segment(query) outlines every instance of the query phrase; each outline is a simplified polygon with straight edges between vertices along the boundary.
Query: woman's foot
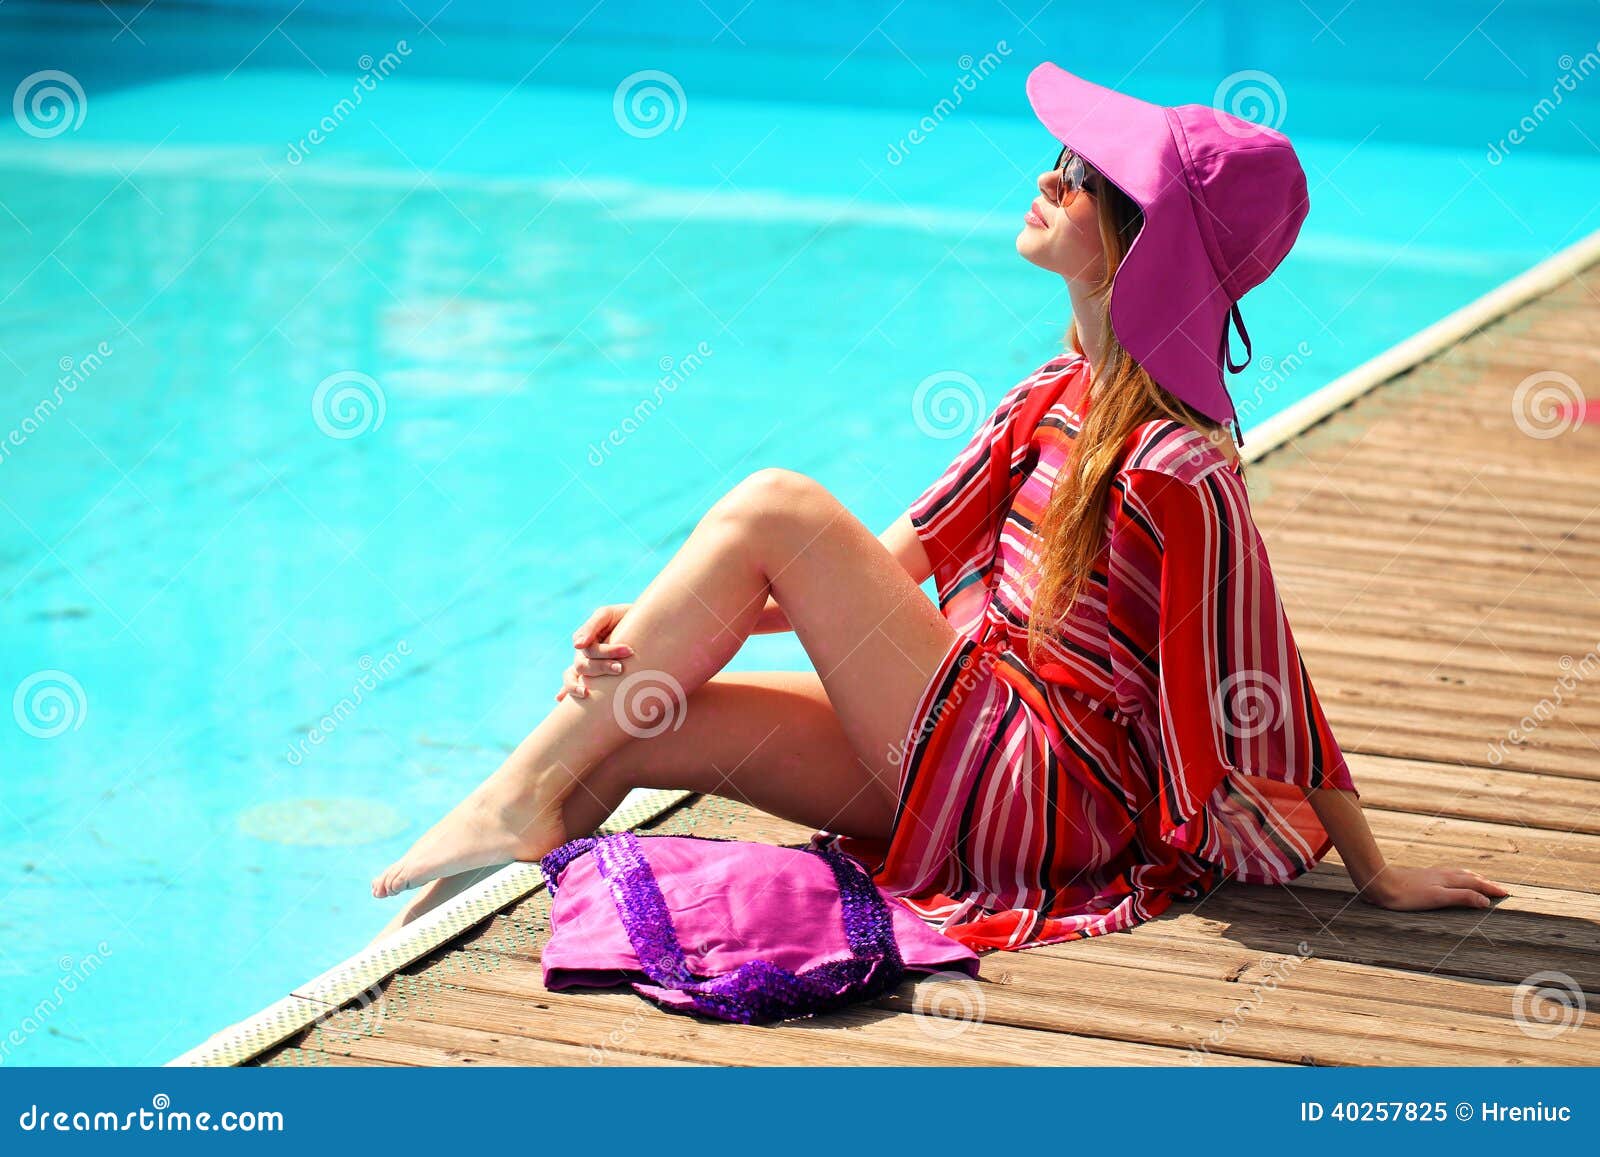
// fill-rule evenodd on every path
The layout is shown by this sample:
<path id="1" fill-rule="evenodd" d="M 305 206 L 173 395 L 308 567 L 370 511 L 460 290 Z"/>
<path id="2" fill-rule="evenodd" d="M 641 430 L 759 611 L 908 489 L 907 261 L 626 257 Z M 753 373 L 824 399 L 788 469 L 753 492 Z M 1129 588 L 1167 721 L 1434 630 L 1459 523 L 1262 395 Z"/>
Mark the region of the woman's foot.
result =
<path id="1" fill-rule="evenodd" d="M 475 871 L 442 877 L 417 894 L 415 898 L 406 903 L 369 943 L 368 948 L 376 944 L 493 874 L 495 868 L 487 867 Z"/>
<path id="2" fill-rule="evenodd" d="M 518 784 L 521 777 L 509 775 L 502 769 L 475 790 L 414 844 L 408 852 L 371 882 L 371 894 L 380 900 L 440 878 L 508 862 L 537 860 L 565 841 L 561 800 L 550 787 L 536 784 L 531 790 Z"/>

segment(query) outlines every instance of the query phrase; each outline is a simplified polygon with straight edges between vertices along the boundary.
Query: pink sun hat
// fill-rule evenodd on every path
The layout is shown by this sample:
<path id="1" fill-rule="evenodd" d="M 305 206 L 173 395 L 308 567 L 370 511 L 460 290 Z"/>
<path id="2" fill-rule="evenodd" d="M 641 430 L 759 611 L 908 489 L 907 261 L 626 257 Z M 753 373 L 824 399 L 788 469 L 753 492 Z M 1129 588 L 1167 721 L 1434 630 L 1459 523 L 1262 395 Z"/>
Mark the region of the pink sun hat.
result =
<path id="1" fill-rule="evenodd" d="M 1237 302 L 1268 277 L 1290 251 L 1310 207 L 1305 174 L 1286 135 L 1206 105 L 1158 106 L 1089 82 L 1050 63 L 1042 63 L 1029 74 L 1026 93 L 1044 127 L 1136 202 L 1144 213 L 1142 228 L 1114 276 L 1109 319 L 1119 342 L 1162 388 L 1218 423 L 1239 423 L 1222 371 L 1240 372 L 1250 363 L 1250 343 Z M 1235 366 L 1227 344 L 1230 316 L 1245 347 L 1245 360 Z"/>

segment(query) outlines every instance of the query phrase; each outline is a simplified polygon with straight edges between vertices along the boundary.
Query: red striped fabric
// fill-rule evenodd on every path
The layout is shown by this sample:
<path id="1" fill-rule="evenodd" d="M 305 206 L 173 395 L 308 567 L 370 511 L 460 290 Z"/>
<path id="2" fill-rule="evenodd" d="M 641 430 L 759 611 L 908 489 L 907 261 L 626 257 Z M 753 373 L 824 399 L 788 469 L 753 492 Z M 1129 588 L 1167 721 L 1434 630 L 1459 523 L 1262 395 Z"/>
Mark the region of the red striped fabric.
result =
<path id="1" fill-rule="evenodd" d="M 973 946 L 1014 949 L 1128 929 L 1231 878 L 1248 883 L 1286 883 L 1313 867 L 1332 845 L 1304 794 L 1319 785 L 1357 791 L 1294 644 L 1240 473 L 1200 432 L 1171 419 L 1146 422 L 1129 436 L 1110 494 L 1104 547 L 1088 584 L 1034 665 L 1024 646 L 1033 597 L 1023 564 L 1038 556 L 1037 527 L 1081 425 L 1089 380 L 1087 361 L 1076 353 L 1049 361 L 1010 390 L 952 463 L 910 507 L 911 520 L 933 564 L 941 610 L 959 634 L 922 696 L 903 747 L 899 809 L 888 842 L 816 834 L 873 866 L 878 882 L 955 938 Z"/>

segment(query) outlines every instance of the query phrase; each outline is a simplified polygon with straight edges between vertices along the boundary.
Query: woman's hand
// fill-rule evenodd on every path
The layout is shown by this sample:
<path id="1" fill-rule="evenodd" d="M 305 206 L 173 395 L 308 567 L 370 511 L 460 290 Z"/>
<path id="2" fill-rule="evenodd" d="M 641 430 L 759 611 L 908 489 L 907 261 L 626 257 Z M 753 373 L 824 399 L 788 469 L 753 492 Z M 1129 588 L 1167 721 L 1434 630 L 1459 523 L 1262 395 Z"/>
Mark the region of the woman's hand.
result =
<path id="1" fill-rule="evenodd" d="M 633 649 L 625 644 L 607 642 L 612 630 L 632 604 L 615 604 L 599 607 L 574 634 L 573 639 L 577 654 L 573 664 L 564 673 L 562 689 L 554 696 L 557 702 L 569 694 L 575 697 L 588 697 L 587 678 L 595 676 L 616 676 L 623 670 L 622 659 L 633 655 Z"/>
<path id="2" fill-rule="evenodd" d="M 1437 867 L 1415 868 L 1387 865 L 1360 892 L 1361 898 L 1383 908 L 1400 911 L 1416 911 L 1458 906 L 1489 908 L 1493 899 L 1510 895 L 1509 889 L 1466 869 Z"/>

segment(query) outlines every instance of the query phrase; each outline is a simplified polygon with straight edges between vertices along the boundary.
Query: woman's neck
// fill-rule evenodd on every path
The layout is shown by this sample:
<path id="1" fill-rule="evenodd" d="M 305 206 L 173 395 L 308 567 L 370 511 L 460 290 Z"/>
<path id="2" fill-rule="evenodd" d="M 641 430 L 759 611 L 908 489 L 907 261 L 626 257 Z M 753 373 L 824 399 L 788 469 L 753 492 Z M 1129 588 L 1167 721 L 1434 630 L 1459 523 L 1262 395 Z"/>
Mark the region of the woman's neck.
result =
<path id="1" fill-rule="evenodd" d="M 1104 306 L 1105 298 L 1097 295 L 1093 286 L 1078 281 L 1066 280 L 1079 344 L 1091 367 L 1099 365 L 1103 352 L 1101 348 L 1101 337 L 1105 321 Z"/>

